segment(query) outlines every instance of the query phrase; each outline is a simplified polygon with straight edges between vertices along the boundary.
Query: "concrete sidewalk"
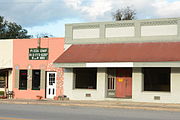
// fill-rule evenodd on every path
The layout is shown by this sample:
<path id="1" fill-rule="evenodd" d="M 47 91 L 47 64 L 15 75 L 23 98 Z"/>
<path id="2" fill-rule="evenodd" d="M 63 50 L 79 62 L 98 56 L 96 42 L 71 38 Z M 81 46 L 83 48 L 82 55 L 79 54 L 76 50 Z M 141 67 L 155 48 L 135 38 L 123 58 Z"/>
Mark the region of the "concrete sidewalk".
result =
<path id="1" fill-rule="evenodd" d="M 56 100 L 58 101 L 52 100 L 33 100 L 15 99 L 0 99 L 0 104 L 32 104 L 47 105 L 51 105 L 68 106 L 74 106 L 91 107 L 95 107 L 112 108 L 130 109 L 138 109 L 149 110 L 166 111 L 175 111 L 180 112 L 180 104 L 172 104 L 160 103 L 156 103 L 138 102 L 134 102 L 116 101 L 88 101 L 84 100 L 78 101 L 72 100 L 64 101 Z"/>

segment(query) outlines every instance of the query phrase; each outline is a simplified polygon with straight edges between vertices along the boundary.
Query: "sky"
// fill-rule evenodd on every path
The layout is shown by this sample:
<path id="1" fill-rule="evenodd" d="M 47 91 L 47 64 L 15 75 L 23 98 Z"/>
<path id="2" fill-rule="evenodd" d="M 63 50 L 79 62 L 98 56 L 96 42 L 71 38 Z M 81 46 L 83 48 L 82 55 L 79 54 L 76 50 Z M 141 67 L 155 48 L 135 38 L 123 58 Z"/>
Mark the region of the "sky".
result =
<path id="1" fill-rule="evenodd" d="M 76 23 L 92 22 L 109 21 L 113 21 L 112 17 L 112 13 L 119 9 L 124 8 L 128 6 L 136 10 L 136 19 L 167 18 L 176 17 L 180 17 L 180 0 L 0 0 L 0 16 L 4 16 L 5 19 L 12 22 L 15 22 L 20 25 L 24 28 L 27 29 L 29 34 L 35 37 L 39 34 L 46 33 L 51 35 L 54 37 L 64 37 L 65 24 Z"/>

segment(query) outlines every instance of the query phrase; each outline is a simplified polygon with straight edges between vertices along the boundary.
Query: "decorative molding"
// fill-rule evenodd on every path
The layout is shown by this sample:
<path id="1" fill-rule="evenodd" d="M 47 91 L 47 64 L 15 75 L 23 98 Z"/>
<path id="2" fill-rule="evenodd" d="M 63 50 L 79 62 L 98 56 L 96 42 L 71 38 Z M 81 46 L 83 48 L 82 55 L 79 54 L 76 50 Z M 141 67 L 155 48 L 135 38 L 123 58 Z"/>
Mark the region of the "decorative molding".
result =
<path id="1" fill-rule="evenodd" d="M 98 24 L 94 24 L 96 25 L 83 25 L 73 26 L 73 29 L 92 29 L 99 28 L 101 26 Z"/>
<path id="2" fill-rule="evenodd" d="M 127 27 L 134 26 L 134 23 L 114 23 L 110 24 L 106 24 L 105 27 L 108 28 L 121 27 Z"/>
<path id="3" fill-rule="evenodd" d="M 177 24 L 179 22 L 176 20 L 169 20 L 165 21 L 155 21 L 141 22 L 140 25 L 143 26 L 156 25 L 168 25 Z"/>

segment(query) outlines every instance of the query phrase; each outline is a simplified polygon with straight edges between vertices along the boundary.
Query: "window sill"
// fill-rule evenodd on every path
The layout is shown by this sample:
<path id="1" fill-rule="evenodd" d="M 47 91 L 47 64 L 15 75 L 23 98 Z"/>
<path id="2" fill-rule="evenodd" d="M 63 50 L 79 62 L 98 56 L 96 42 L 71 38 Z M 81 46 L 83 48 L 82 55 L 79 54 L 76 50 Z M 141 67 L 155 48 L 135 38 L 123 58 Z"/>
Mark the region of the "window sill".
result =
<path id="1" fill-rule="evenodd" d="M 87 89 L 83 88 L 85 89 L 77 88 L 72 89 L 75 90 L 81 90 L 86 91 L 84 90 L 88 91 L 86 90 L 91 91 L 97 91 L 97 89 Z"/>
<path id="2" fill-rule="evenodd" d="M 20 89 L 18 90 L 28 90 L 26 89 L 18 88 Z"/>
<path id="3" fill-rule="evenodd" d="M 170 94 L 172 92 L 170 91 L 142 91 L 142 93 L 147 94 L 145 93 L 150 94 L 154 93 L 157 94 Z"/>
<path id="4" fill-rule="evenodd" d="M 41 89 L 33 89 L 31 90 L 36 90 L 37 91 Z"/>

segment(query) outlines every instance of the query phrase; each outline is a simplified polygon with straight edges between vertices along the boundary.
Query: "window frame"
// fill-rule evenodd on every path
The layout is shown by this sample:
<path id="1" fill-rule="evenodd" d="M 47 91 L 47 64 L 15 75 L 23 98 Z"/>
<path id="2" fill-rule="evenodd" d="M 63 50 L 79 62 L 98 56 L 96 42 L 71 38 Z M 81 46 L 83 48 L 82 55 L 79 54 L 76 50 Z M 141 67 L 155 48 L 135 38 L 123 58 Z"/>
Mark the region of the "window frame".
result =
<path id="1" fill-rule="evenodd" d="M 143 69 L 142 67 L 143 80 L 142 85 L 143 83 L 143 87 L 142 91 L 145 92 L 168 92 L 166 93 L 171 92 L 171 68 L 169 67 L 162 67 L 164 68 L 158 67 L 144 67 Z M 168 82 L 170 83 L 166 85 L 169 85 L 169 90 L 161 90 L 163 89 L 155 90 L 145 90 L 145 69 L 149 69 L 147 68 L 154 69 L 165 69 L 169 70 L 165 72 L 168 72 L 169 76 L 168 74 L 169 80 Z M 158 86 L 162 85 L 164 84 L 161 84 Z M 160 82 L 159 80 L 158 82 Z M 149 89 L 149 88 L 148 87 L 148 89 Z"/>
<path id="2" fill-rule="evenodd" d="M 73 68 L 73 89 L 80 89 L 83 90 L 81 89 L 90 90 L 97 90 L 97 68 L 77 68 Z M 94 75 L 95 79 L 95 82 L 94 80 L 95 84 L 95 86 L 94 84 L 95 88 L 87 88 L 89 87 L 83 88 L 75 86 L 77 85 L 76 81 L 77 83 L 77 70 L 79 70 L 80 69 L 82 70 L 83 69 L 94 69 L 95 71 L 95 77 Z"/>

